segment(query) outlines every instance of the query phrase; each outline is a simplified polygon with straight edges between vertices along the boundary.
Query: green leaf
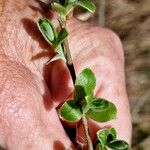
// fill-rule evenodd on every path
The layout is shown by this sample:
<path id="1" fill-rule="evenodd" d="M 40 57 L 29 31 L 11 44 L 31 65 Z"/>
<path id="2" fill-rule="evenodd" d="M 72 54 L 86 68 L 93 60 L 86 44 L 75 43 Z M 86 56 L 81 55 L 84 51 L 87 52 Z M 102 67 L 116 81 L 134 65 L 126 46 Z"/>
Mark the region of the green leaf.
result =
<path id="1" fill-rule="evenodd" d="M 116 139 L 116 130 L 113 128 L 109 128 L 111 129 L 103 129 L 98 131 L 97 134 L 98 139 L 102 148 L 104 149 L 104 148 L 107 144 L 108 142 Z"/>
<path id="2" fill-rule="evenodd" d="M 44 18 L 43 19 L 39 19 L 38 23 L 38 27 L 43 36 L 48 43 L 53 46 L 54 43 L 57 35 L 55 28 L 53 25 L 48 19 Z"/>
<path id="3" fill-rule="evenodd" d="M 128 143 L 122 140 L 113 140 L 115 141 L 111 141 L 108 145 L 108 147 L 114 150 L 129 150 L 129 146 Z"/>
<path id="4" fill-rule="evenodd" d="M 107 138 L 107 142 L 109 142 L 116 139 L 117 135 L 115 128 L 111 128 L 107 130 L 109 131 L 109 133 Z"/>
<path id="5" fill-rule="evenodd" d="M 52 3 L 52 8 L 57 12 L 60 14 L 63 14 L 64 17 L 68 15 L 73 9 L 77 4 L 77 0 L 61 0 L 55 5 L 57 6 L 53 6 L 53 5 Z M 61 4 L 58 4 L 59 3 Z"/>
<path id="6" fill-rule="evenodd" d="M 83 113 L 87 113 L 90 107 L 90 104 L 93 100 L 93 95 L 89 95 L 84 97 L 86 98 L 81 101 L 80 100 L 80 104 L 82 108 Z"/>
<path id="7" fill-rule="evenodd" d="M 94 96 L 93 98 L 93 95 L 87 95 L 85 98 L 87 102 L 89 105 L 89 107 L 93 100 L 94 102 L 95 98 Z"/>
<path id="8" fill-rule="evenodd" d="M 83 113 L 87 113 L 88 109 L 89 111 L 89 106 L 86 101 L 83 101 L 82 104 L 82 111 Z"/>
<path id="9" fill-rule="evenodd" d="M 72 4 L 68 4 L 66 7 L 67 13 L 66 11 L 66 15 L 67 17 L 70 13 L 70 11 L 71 13 L 76 6 L 76 3 L 70 3 Z"/>
<path id="10" fill-rule="evenodd" d="M 85 69 L 80 73 L 75 82 L 75 98 L 76 100 L 80 100 L 85 99 L 85 96 L 90 95 L 92 95 L 95 87 L 96 85 L 96 79 L 94 73 L 90 70 L 92 69 L 87 68 Z"/>
<path id="11" fill-rule="evenodd" d="M 117 110 L 114 104 L 108 101 L 103 99 L 98 98 L 96 99 L 95 100 L 91 102 L 89 111 L 87 113 L 88 116 L 92 119 L 99 122 L 105 122 L 115 118 L 116 116 Z"/>
<path id="12" fill-rule="evenodd" d="M 82 116 L 80 109 L 74 100 L 70 100 L 72 101 L 68 101 L 63 104 L 60 109 L 60 118 L 63 118 L 61 119 L 66 120 L 70 122 L 76 122 L 80 120 Z"/>
<path id="13" fill-rule="evenodd" d="M 97 145 L 97 149 L 95 150 L 99 149 L 97 150 L 109 150 L 105 147 L 107 146 L 103 146 L 103 148 L 99 142 Z"/>
<path id="14" fill-rule="evenodd" d="M 65 16 L 67 11 L 65 7 L 59 4 L 60 3 L 53 2 L 51 5 L 52 9 L 57 12 L 57 13 Z"/>
<path id="15" fill-rule="evenodd" d="M 67 0 L 67 5 L 72 4 L 77 2 L 79 0 Z"/>
<path id="16" fill-rule="evenodd" d="M 61 31 L 60 31 L 58 36 L 57 39 L 56 45 L 58 46 L 59 45 L 67 38 L 68 34 L 67 30 L 64 28 L 62 28 Z"/>
<path id="17" fill-rule="evenodd" d="M 67 7 L 69 5 L 77 2 L 77 0 L 55 0 L 60 2 L 57 3 L 59 3 L 63 6 Z"/>
<path id="18" fill-rule="evenodd" d="M 79 0 L 77 1 L 77 5 L 78 5 L 88 10 L 89 12 L 94 13 L 95 11 L 95 5 L 91 2 L 88 0 Z"/>
<path id="19" fill-rule="evenodd" d="M 76 85 L 75 88 L 75 100 L 79 103 L 81 103 L 81 101 L 85 100 L 86 93 L 85 90 L 82 86 Z"/>
<path id="20" fill-rule="evenodd" d="M 66 58 L 63 50 L 62 45 L 58 45 L 55 50 L 55 53 L 56 51 L 59 55 L 60 59 L 61 59 L 65 62 L 66 62 Z"/>
<path id="21" fill-rule="evenodd" d="M 120 140 L 116 140 L 116 134 L 117 134 L 115 129 L 114 128 L 110 128 L 108 129 L 104 129 L 100 130 L 97 132 L 97 136 L 99 141 L 99 145 L 102 150 L 105 150 L 106 147 L 108 147 L 114 150 L 129 150 L 129 146 L 127 142 Z"/>

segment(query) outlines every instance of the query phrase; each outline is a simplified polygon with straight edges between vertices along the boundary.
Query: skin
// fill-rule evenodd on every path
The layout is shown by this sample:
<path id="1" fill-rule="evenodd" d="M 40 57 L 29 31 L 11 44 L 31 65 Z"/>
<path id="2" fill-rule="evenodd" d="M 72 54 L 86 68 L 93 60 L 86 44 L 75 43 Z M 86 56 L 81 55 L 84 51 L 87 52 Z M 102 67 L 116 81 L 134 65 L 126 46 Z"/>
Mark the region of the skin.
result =
<path id="1" fill-rule="evenodd" d="M 70 140 L 66 134 L 58 117 L 56 109 L 57 106 L 72 95 L 72 84 L 69 72 L 63 62 L 59 61 L 46 66 L 45 63 L 53 53 L 50 47 L 43 39 L 36 26 L 35 22 L 44 15 L 52 19 L 56 25 L 57 24 L 56 17 L 50 13 L 43 12 L 38 2 L 31 0 L 32 1 L 20 0 L 0 0 L 0 71 L 0 145 L 9 150 L 39 150 L 62 149 L 69 148 L 74 149 Z M 68 21 L 67 27 L 70 33 L 69 40 L 70 47 L 76 72 L 78 74 L 86 67 L 90 67 L 95 73 L 97 80 L 97 84 L 95 92 L 96 96 L 102 97 L 111 100 L 117 107 L 118 111 L 118 115 L 116 119 L 110 122 L 100 124 L 93 121 L 89 120 L 91 134 L 94 141 L 96 131 L 102 127 L 111 126 L 115 127 L 118 132 L 118 138 L 123 139 L 130 142 L 131 136 L 131 124 L 129 107 L 127 94 L 126 93 L 124 71 L 124 57 L 121 43 L 118 37 L 111 31 L 105 28 L 98 27 L 87 23 L 82 23 L 74 19 L 70 21 Z M 82 129 L 78 131 L 82 134 Z"/>

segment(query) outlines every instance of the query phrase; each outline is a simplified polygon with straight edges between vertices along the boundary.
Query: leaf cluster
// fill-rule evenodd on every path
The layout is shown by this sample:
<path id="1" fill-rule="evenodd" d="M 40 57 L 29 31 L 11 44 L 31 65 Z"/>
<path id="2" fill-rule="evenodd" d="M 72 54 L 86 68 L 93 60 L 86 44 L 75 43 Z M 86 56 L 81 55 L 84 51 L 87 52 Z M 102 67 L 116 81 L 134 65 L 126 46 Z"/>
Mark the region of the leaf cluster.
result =
<path id="1" fill-rule="evenodd" d="M 95 11 L 95 5 L 89 0 L 59 0 L 57 1 L 52 3 L 51 5 L 52 9 L 58 13 L 62 18 L 66 18 L 73 10 L 74 8 L 78 6 L 82 7 L 92 13 L 96 12 Z"/>
<path id="2" fill-rule="evenodd" d="M 117 136 L 116 130 L 114 128 L 111 128 L 107 129 L 103 129 L 98 131 L 97 134 L 98 140 L 98 144 L 97 144 L 99 148 L 99 149 L 103 150 L 107 150 L 107 148 L 111 148 L 113 150 L 129 150 L 129 146 L 128 143 L 122 140 L 120 140 L 116 139 L 116 134 Z"/>
<path id="3" fill-rule="evenodd" d="M 67 38 L 68 34 L 67 30 L 66 30 L 65 26 L 61 27 L 61 31 L 60 29 L 59 33 L 55 27 L 52 22 L 45 18 L 41 19 L 39 19 L 38 23 L 38 27 L 43 36 L 48 43 L 52 46 L 56 53 L 56 55 L 48 61 L 50 62 L 55 61 L 59 59 L 63 60 L 66 63 L 68 59 L 67 56 L 65 49 L 65 47 L 63 44 L 65 39 Z M 95 10 L 95 5 L 91 2 L 88 0 L 58 0 L 55 2 L 51 3 L 51 5 L 52 9 L 58 13 L 60 18 L 59 19 L 59 23 L 64 22 L 66 21 L 66 17 L 71 13 L 76 6 L 80 6 L 86 9 L 91 12 L 94 12 Z"/>
<path id="4" fill-rule="evenodd" d="M 117 111 L 115 105 L 112 103 L 106 100 L 101 98 L 97 98 L 93 96 L 94 91 L 96 84 L 96 79 L 94 73 L 88 68 L 86 68 L 80 73 L 75 82 L 75 88 L 74 99 L 72 100 L 66 101 L 61 107 L 59 112 L 60 118 L 61 118 L 70 122 L 76 122 L 80 120 L 83 114 L 92 119 L 99 122 L 105 122 L 115 118 L 116 116 Z"/>
<path id="5" fill-rule="evenodd" d="M 38 23 L 38 27 L 44 38 L 54 49 L 57 54 L 58 55 L 56 55 L 49 61 L 51 62 L 56 60 L 61 59 L 65 62 L 66 62 L 66 57 L 63 50 L 62 43 L 66 38 L 67 38 L 68 34 L 67 30 L 64 28 L 62 28 L 58 33 L 52 22 L 45 18 L 41 19 L 39 19 Z"/>

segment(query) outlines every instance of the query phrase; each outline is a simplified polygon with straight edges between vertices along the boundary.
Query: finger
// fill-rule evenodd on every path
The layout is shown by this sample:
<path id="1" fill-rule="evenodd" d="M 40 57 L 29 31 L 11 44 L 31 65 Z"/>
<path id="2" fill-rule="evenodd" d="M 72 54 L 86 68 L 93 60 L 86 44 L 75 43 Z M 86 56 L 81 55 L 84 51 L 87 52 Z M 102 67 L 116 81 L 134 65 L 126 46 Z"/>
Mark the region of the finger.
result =
<path id="1" fill-rule="evenodd" d="M 34 75 L 31 71 L 21 64 L 17 62 L 11 61 L 6 57 L 2 56 L 0 60 L 1 60 L 0 65 L 0 71 L 1 69 L 0 76 L 1 79 L 0 86 L 1 91 L 0 96 L 0 145 L 7 149 L 15 150 L 19 149 L 20 150 L 26 150 L 24 149 L 34 150 L 34 149 L 38 150 L 45 149 L 43 150 L 56 149 L 59 147 L 62 149 L 71 147 L 71 143 L 64 131 L 60 123 L 59 119 L 51 101 L 50 96 L 48 89 L 43 82 L 39 77 Z"/>
<path id="2" fill-rule="evenodd" d="M 41 10 L 38 3 L 34 1 L 12 1 L 8 0 L 6 2 L 2 0 L 0 3 L 1 18 L 0 19 L 0 32 L 1 30 L 0 39 L 1 39 L 0 43 L 1 47 L 0 52 L 1 56 L 2 56 L 0 65 L 1 71 L 0 73 L 1 77 L 0 88 L 2 92 L 0 94 L 1 97 L 0 102 L 0 141 L 2 146 L 9 149 L 53 149 L 58 148 L 57 146 L 69 148 L 71 144 L 62 127 L 60 123 L 56 112 L 51 102 L 49 91 L 44 81 L 44 64 L 50 56 L 41 54 L 42 51 L 49 48 L 47 44 L 43 40 L 38 31 L 35 23 L 41 15 Z M 40 53 L 40 57 L 36 57 L 39 59 L 32 60 L 32 57 Z M 64 144 L 60 143 L 61 140 Z"/>
<path id="3" fill-rule="evenodd" d="M 60 61 L 57 61 L 52 64 L 52 66 L 51 73 L 49 85 L 52 97 L 53 100 L 56 107 L 63 102 L 69 99 L 70 98 L 72 98 L 73 88 L 73 84 L 71 80 L 71 77 L 69 71 L 67 67 L 64 63 L 65 62 Z"/>
<path id="4" fill-rule="evenodd" d="M 118 138 L 131 142 L 131 119 L 130 115 L 129 104 L 126 92 L 125 84 L 124 69 L 124 63 L 122 46 L 120 41 L 118 37 L 112 32 L 107 29 L 102 28 L 98 27 L 94 27 L 88 24 L 85 25 L 81 24 L 78 25 L 74 23 L 74 28 L 70 29 L 71 36 L 70 39 L 70 45 L 77 74 L 84 68 L 89 67 L 94 71 L 97 80 L 97 84 L 95 92 L 96 96 L 105 98 L 113 102 L 116 106 L 118 111 L 116 119 L 110 122 L 106 123 L 102 123 L 102 124 L 90 121 L 91 127 L 90 125 L 92 135 L 96 135 L 96 131 L 101 128 L 105 127 L 109 127 L 111 126 L 116 128 L 118 132 Z M 71 21 L 70 26 L 73 25 Z"/>

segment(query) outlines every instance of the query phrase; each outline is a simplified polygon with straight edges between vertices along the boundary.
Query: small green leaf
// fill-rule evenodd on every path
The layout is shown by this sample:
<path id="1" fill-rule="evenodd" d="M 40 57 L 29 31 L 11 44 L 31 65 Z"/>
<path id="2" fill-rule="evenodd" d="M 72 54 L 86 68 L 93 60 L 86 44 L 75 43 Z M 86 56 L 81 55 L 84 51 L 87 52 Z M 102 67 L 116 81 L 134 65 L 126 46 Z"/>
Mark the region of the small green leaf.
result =
<path id="1" fill-rule="evenodd" d="M 52 9 L 57 12 L 57 13 L 65 16 L 66 15 L 66 11 L 67 11 L 65 7 L 59 4 L 60 3 L 53 2 L 51 5 Z"/>
<path id="2" fill-rule="evenodd" d="M 115 105 L 112 103 L 106 100 L 98 98 L 91 102 L 89 111 L 87 113 L 88 116 L 92 119 L 99 122 L 105 122 L 115 118 L 116 116 L 117 111 Z"/>
<path id="3" fill-rule="evenodd" d="M 66 11 L 66 15 L 67 17 L 70 13 L 70 11 L 71 13 L 76 6 L 76 3 L 71 3 L 73 4 L 68 4 L 66 7 L 67 13 Z"/>
<path id="4" fill-rule="evenodd" d="M 90 103 L 92 102 L 93 98 L 93 96 L 91 95 L 85 96 L 85 99 L 84 99 L 78 102 L 81 102 L 79 103 L 82 108 L 83 113 L 87 113 L 90 107 Z"/>
<path id="5" fill-rule="evenodd" d="M 85 99 L 84 99 L 80 101 L 76 101 L 80 108 L 81 108 L 81 112 L 85 114 L 89 109 L 89 105 Z"/>
<path id="6" fill-rule="evenodd" d="M 109 142 L 116 139 L 117 135 L 115 128 L 111 128 L 107 130 L 109 130 L 108 138 L 107 136 L 107 142 Z"/>
<path id="7" fill-rule="evenodd" d="M 38 23 L 38 27 L 43 36 L 48 43 L 53 46 L 54 43 L 57 35 L 55 28 L 53 25 L 48 19 L 44 18 L 43 19 L 39 19 Z"/>
<path id="8" fill-rule="evenodd" d="M 105 150 L 106 147 L 108 147 L 112 149 L 113 150 L 129 150 L 129 146 L 127 142 L 120 140 L 116 140 L 116 135 L 117 137 L 116 133 L 117 134 L 115 129 L 114 128 L 110 128 L 108 129 L 104 129 L 100 130 L 97 132 L 97 136 L 99 141 L 99 143 L 98 143 L 100 148 L 103 150 Z"/>
<path id="9" fill-rule="evenodd" d="M 116 139 L 116 130 L 113 128 L 109 128 L 111 129 L 103 129 L 98 131 L 97 134 L 98 139 L 102 148 L 104 149 L 104 148 L 107 144 L 108 142 Z"/>
<path id="10" fill-rule="evenodd" d="M 55 52 L 57 52 L 58 53 L 60 58 L 65 62 L 66 62 L 66 58 L 63 50 L 62 45 L 58 45 L 55 50 Z"/>
<path id="11" fill-rule="evenodd" d="M 67 5 L 76 3 L 78 0 L 67 0 Z"/>
<path id="12" fill-rule="evenodd" d="M 58 35 L 56 45 L 58 46 L 59 45 L 67 38 L 68 34 L 67 30 L 64 28 L 62 28 Z"/>
<path id="13" fill-rule="evenodd" d="M 113 141 L 112 141 L 108 143 L 108 147 L 114 150 L 129 150 L 129 146 L 128 143 L 122 140 L 115 140 Z"/>
<path id="14" fill-rule="evenodd" d="M 86 94 L 85 90 L 82 86 L 76 85 L 75 88 L 75 100 L 80 103 L 81 101 L 85 99 Z"/>
<path id="15" fill-rule="evenodd" d="M 60 109 L 60 118 L 63 118 L 61 119 L 66 120 L 70 122 L 76 122 L 80 120 L 82 116 L 80 109 L 74 100 L 70 100 L 72 101 L 68 101 L 63 104 Z"/>
<path id="16" fill-rule="evenodd" d="M 102 150 L 105 149 L 107 142 L 108 131 L 105 131 L 101 132 L 103 131 L 98 131 L 97 134 L 98 140 L 100 141 L 99 146 L 100 146 Z"/>
<path id="17" fill-rule="evenodd" d="M 77 0 L 68 0 L 67 5 L 66 3 L 67 15 L 72 11 L 73 11 L 73 10 L 77 5 Z"/>
<path id="18" fill-rule="evenodd" d="M 87 68 L 85 69 L 80 73 L 75 82 L 75 98 L 76 100 L 80 100 L 85 99 L 85 96 L 90 95 L 92 95 L 95 87 L 96 85 L 96 79 L 94 73 L 90 70 L 92 69 Z"/>
<path id="19" fill-rule="evenodd" d="M 71 4 L 76 3 L 77 0 L 55 0 L 60 2 L 57 3 L 59 3 L 63 6 L 66 7 Z"/>
<path id="20" fill-rule="evenodd" d="M 108 150 L 106 147 L 106 146 L 101 147 L 103 146 L 99 143 L 97 145 L 97 149 L 95 150 Z"/>
<path id="21" fill-rule="evenodd" d="M 79 0 L 77 1 L 77 5 L 78 5 L 88 10 L 89 12 L 94 13 L 95 11 L 95 5 L 91 2 L 88 0 Z"/>
<path id="22" fill-rule="evenodd" d="M 89 107 L 93 100 L 94 102 L 95 98 L 94 96 L 93 98 L 93 95 L 87 95 L 85 98 L 87 102 L 89 105 Z"/>
<path id="23" fill-rule="evenodd" d="M 85 102 L 87 101 L 83 101 L 82 106 L 82 111 L 83 113 L 87 113 L 88 109 L 89 111 L 89 105 Z"/>

